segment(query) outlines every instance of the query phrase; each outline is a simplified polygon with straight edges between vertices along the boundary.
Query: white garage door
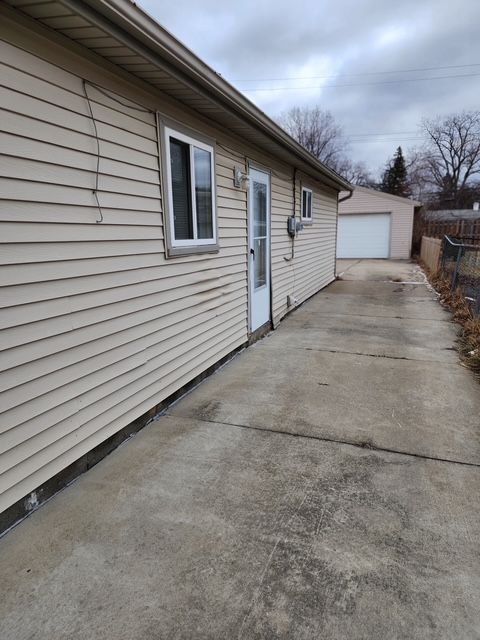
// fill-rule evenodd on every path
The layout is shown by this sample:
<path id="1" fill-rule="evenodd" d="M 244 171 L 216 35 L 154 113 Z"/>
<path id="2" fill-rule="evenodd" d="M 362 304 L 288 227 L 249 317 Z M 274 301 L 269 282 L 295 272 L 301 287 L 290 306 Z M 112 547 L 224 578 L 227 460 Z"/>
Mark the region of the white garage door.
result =
<path id="1" fill-rule="evenodd" d="M 390 214 L 354 214 L 339 216 L 338 224 L 337 247 L 337 258 L 388 258 L 390 253 Z"/>

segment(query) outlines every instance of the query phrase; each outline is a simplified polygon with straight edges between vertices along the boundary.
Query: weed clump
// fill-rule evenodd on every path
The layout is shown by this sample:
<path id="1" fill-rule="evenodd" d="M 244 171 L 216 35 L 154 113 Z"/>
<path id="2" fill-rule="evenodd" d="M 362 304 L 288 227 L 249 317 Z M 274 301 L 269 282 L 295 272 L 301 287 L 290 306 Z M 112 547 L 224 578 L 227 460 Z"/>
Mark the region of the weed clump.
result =
<path id="1" fill-rule="evenodd" d="M 452 291 L 450 282 L 441 271 L 433 273 L 422 263 L 422 267 L 431 283 L 439 295 L 441 303 L 451 311 L 454 321 L 460 325 L 458 343 L 458 349 L 464 363 L 470 367 L 476 374 L 480 376 L 480 318 L 474 316 L 471 308 L 461 289 L 457 288 Z"/>

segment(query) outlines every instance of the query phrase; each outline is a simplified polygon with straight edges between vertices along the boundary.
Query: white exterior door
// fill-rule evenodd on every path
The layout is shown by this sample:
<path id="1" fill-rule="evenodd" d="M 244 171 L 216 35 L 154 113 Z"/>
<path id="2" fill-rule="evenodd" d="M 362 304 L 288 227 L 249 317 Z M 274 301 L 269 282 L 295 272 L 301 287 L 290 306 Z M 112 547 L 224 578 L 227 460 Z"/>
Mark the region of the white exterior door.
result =
<path id="1" fill-rule="evenodd" d="M 249 299 L 250 331 L 254 331 L 270 320 L 270 174 L 251 168 L 249 172 L 250 176 L 248 202 L 249 215 L 248 234 L 249 244 L 248 248 L 249 274 Z"/>
<path id="2" fill-rule="evenodd" d="M 340 215 L 338 219 L 337 248 L 337 258 L 388 258 L 390 254 L 390 213 L 381 214 L 356 214 Z"/>

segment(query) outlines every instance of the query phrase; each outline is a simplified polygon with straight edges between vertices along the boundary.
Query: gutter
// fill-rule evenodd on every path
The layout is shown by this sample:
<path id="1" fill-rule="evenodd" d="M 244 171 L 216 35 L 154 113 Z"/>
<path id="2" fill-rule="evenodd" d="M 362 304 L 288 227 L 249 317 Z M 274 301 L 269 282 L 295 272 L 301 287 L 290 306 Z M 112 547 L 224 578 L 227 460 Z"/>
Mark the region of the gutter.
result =
<path id="1" fill-rule="evenodd" d="M 354 188 L 351 188 L 348 195 L 338 199 L 338 204 L 339 204 L 349 199 L 353 196 L 354 190 Z"/>
<path id="2" fill-rule="evenodd" d="M 138 50 L 140 55 L 146 56 L 145 47 L 150 53 L 149 58 L 156 64 L 164 68 L 169 65 L 192 88 L 198 90 L 198 84 L 209 99 L 221 104 L 237 114 L 306 163 L 339 190 L 350 190 L 351 186 L 346 180 L 315 158 L 247 98 L 182 44 L 145 12 L 129 0 L 62 0 L 62 4 L 69 7 L 75 12 L 98 24 L 103 28 L 112 31 L 116 37 L 126 42 L 129 46 Z"/>

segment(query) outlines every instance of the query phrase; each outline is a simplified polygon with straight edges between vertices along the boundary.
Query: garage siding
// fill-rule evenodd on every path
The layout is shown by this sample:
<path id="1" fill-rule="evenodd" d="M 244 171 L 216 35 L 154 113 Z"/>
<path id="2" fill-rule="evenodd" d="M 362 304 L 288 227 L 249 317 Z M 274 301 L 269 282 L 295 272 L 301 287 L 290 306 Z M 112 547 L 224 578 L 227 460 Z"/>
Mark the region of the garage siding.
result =
<path id="1" fill-rule="evenodd" d="M 414 207 L 416 203 L 405 198 L 400 198 L 357 186 L 352 197 L 339 205 L 339 214 L 382 213 L 391 213 L 391 232 L 390 259 L 408 259 L 411 253 Z"/>
<path id="2" fill-rule="evenodd" d="M 272 171 L 272 257 L 273 315 L 276 323 L 287 311 L 287 295 L 295 295 L 301 302 L 334 279 L 334 243 L 337 193 L 314 183 L 314 223 L 296 239 L 294 261 L 287 262 L 292 244 L 286 232 L 287 218 L 293 211 L 293 168 L 259 152 L 179 108 L 174 111 L 155 94 L 140 105 L 136 89 L 124 80 L 117 81 L 99 65 L 72 65 L 55 44 L 48 51 L 42 42 L 42 57 L 35 55 L 35 38 L 31 35 L 28 52 L 0 39 L 2 83 L 0 90 L 0 195 L 0 324 L 1 328 L 0 511 L 5 509 L 147 411 L 248 339 L 247 237 L 247 191 L 233 188 L 233 167 L 252 161 Z M 155 108 L 216 139 L 217 198 L 220 253 L 166 259 L 164 251 L 162 209 L 155 113 Z M 95 117 L 100 154 L 98 194 L 100 209 L 92 191 L 96 184 L 97 139 L 90 109 Z M 93 77 L 95 84 L 87 82 L 88 101 L 80 74 Z M 299 214 L 299 180 L 295 197 Z"/>

